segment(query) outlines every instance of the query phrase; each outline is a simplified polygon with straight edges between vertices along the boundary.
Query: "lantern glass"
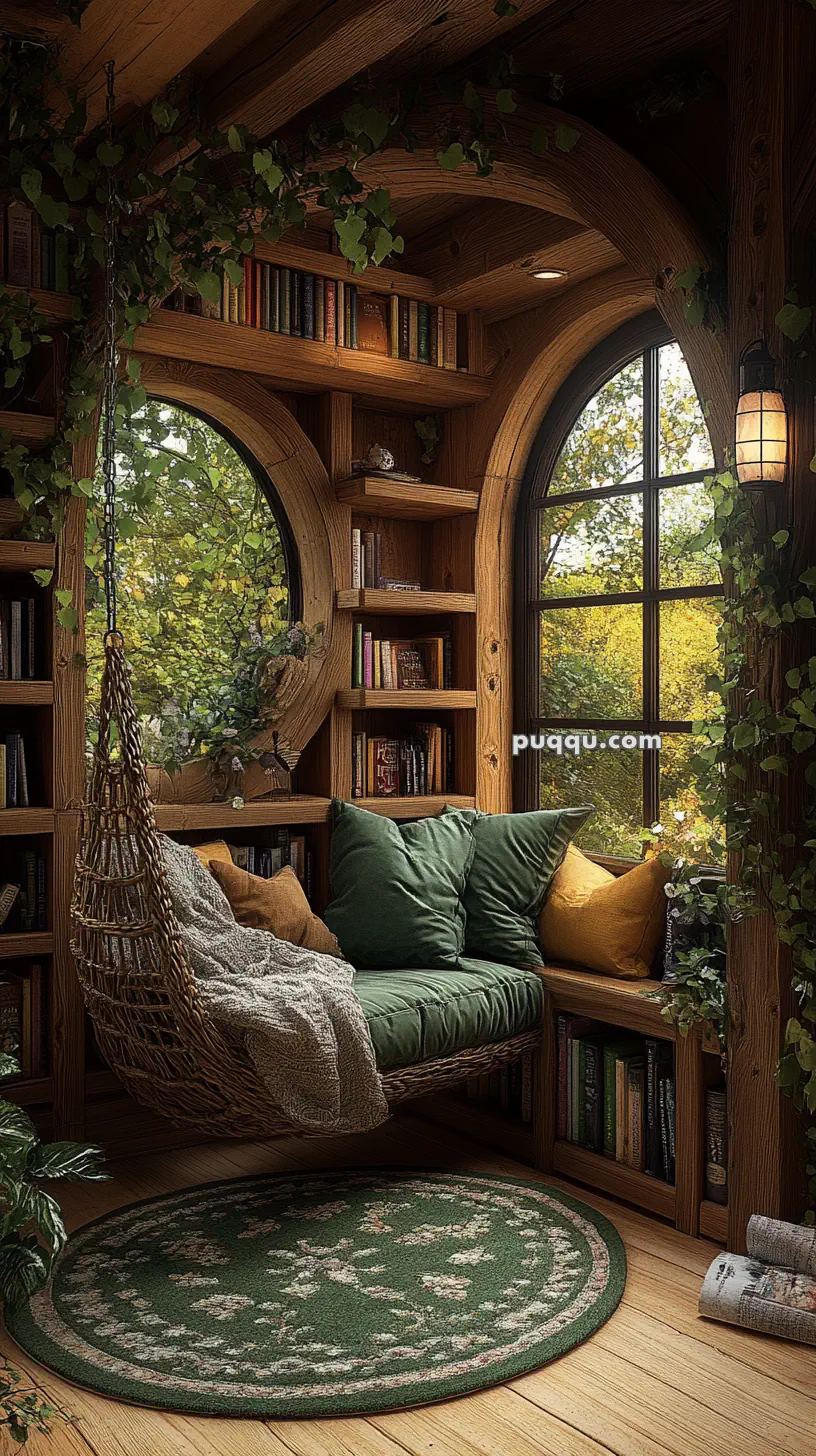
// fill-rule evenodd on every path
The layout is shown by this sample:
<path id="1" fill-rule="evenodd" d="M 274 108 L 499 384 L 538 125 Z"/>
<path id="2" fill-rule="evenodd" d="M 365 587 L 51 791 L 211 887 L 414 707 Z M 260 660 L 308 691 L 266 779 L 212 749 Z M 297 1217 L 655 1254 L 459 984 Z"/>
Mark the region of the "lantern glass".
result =
<path id="1" fill-rule="evenodd" d="M 787 460 L 787 415 L 782 394 L 776 390 L 745 391 L 739 398 L 736 417 L 736 463 L 738 479 L 742 485 L 780 485 L 784 483 Z"/>

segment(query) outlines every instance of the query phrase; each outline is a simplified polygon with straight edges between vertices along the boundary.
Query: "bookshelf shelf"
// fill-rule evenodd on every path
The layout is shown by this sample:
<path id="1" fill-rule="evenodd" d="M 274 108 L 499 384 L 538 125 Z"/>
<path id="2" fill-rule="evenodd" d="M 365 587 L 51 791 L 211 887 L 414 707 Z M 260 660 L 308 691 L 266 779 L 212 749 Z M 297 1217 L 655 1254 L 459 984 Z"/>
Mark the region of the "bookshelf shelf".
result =
<path id="1" fill-rule="evenodd" d="M 699 1222 L 699 1228 L 701 1236 L 726 1245 L 728 1240 L 728 1206 L 707 1200 L 702 1200 L 700 1205 Z"/>
<path id="2" fill-rule="evenodd" d="M 23 518 L 23 512 L 15 500 L 3 497 L 0 501 L 0 538 L 7 536 L 18 527 Z"/>
<path id="3" fill-rule="evenodd" d="M 23 1106 L 43 1104 L 50 1102 L 53 1096 L 53 1080 L 49 1078 L 31 1078 L 15 1082 L 4 1083 L 4 1095 L 8 1095 L 9 1099 Z"/>
<path id="4" fill-rule="evenodd" d="M 73 310 L 74 300 L 72 295 L 36 288 L 24 288 L 4 282 L 4 287 L 11 293 L 24 293 L 28 294 L 41 313 L 50 321 L 59 322 L 69 321 L 73 316 Z"/>
<path id="5" fill-rule="evenodd" d="M 35 957 L 49 955 L 53 952 L 53 936 L 49 933 L 33 933 L 0 933 L 0 960 L 7 960 L 22 957 Z"/>
<path id="6" fill-rule="evenodd" d="M 475 808 L 475 797 L 453 793 L 440 795 L 397 797 L 392 798 L 376 797 L 353 798 L 352 802 L 358 807 L 394 819 L 405 819 L 430 817 L 439 814 L 446 805 L 457 808 Z"/>
<path id="7" fill-rule="evenodd" d="M 51 834 L 54 829 L 54 810 L 43 807 L 13 808 L 0 809 L 0 835 L 28 835 Z"/>
<path id="8" fill-rule="evenodd" d="M 479 493 L 441 485 L 409 483 L 390 481 L 381 477 L 359 477 L 339 482 L 335 487 L 338 500 L 350 505 L 357 512 L 399 519 L 416 520 L 436 520 L 477 512 L 479 503 Z"/>
<path id="9" fill-rule="evenodd" d="M 555 1172 L 634 1204 L 673 1221 L 675 1217 L 676 1191 L 674 1186 L 601 1155 L 562 1140 L 556 1140 L 553 1155 L 553 1166 Z"/>
<path id="10" fill-rule="evenodd" d="M 54 689 L 51 681 L 26 680 L 20 681 L 13 681 L 3 680 L 0 684 L 0 706 L 50 706 L 53 702 Z"/>
<path id="11" fill-rule="evenodd" d="M 0 410 L 0 430 L 10 430 L 16 442 L 41 443 L 55 434 L 56 422 L 53 417 L 29 413 Z"/>
<path id="12" fill-rule="evenodd" d="M 659 983 L 651 981 L 626 981 L 556 966 L 535 968 L 551 993 L 553 1009 L 591 1017 L 603 1022 L 667 1041 L 675 1041 L 675 1027 L 662 1017 L 660 1003 L 648 999 L 647 992 Z"/>
<path id="13" fill-rule="evenodd" d="M 54 544 L 33 541 L 9 540 L 0 539 L 0 571 L 27 571 L 44 568 L 53 568 L 56 560 L 56 548 Z"/>
<path id="14" fill-rule="evenodd" d="M 243 828 L 268 825 L 278 826 L 325 823 L 329 820 L 331 801 L 328 797 L 297 795 L 287 800 L 249 802 L 237 811 L 228 803 L 174 804 L 157 804 L 154 808 L 158 829 L 167 832 L 179 832 L 212 829 Z"/>
<path id="15" fill-rule="evenodd" d="M 359 613 L 416 615 L 449 613 L 462 614 L 476 613 L 476 593 L 389 590 L 370 588 L 352 588 L 337 592 L 337 607 L 341 610 L 351 610 Z"/>
<path id="16" fill-rule="evenodd" d="M 396 709 L 415 710 L 476 709 L 476 690 L 415 689 L 389 690 L 360 688 L 341 690 L 337 692 L 336 705 L 342 709 L 360 710 L 379 709 Z"/>
<path id="17" fill-rule="evenodd" d="M 386 356 L 206 318 L 159 309 L 148 324 L 136 330 L 134 350 L 139 355 L 155 355 L 253 373 L 305 391 L 324 392 L 327 388 L 416 405 L 453 408 L 479 403 L 490 395 L 490 382 L 484 377 Z"/>

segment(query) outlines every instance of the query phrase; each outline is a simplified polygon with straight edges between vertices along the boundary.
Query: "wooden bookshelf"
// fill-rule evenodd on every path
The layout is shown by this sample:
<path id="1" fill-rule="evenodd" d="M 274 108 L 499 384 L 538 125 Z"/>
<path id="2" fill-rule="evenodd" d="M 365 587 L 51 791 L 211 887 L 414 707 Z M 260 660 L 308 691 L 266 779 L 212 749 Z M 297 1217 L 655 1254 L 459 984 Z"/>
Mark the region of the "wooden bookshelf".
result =
<path id="1" fill-rule="evenodd" d="M 16 934 L 0 932 L 0 960 L 6 960 L 24 957 L 31 957 L 35 958 L 51 954 L 53 950 L 53 937 L 51 933 L 29 932 Z"/>
<path id="2" fill-rule="evenodd" d="M 25 572 L 37 569 L 53 569 L 56 559 L 56 549 L 54 544 L 35 541 L 0 539 L 0 571 L 16 571 Z"/>
<path id="3" fill-rule="evenodd" d="M 139 356 L 155 355 L 242 371 L 270 379 L 287 388 L 318 393 L 330 389 L 436 409 L 448 409 L 476 404 L 488 398 L 490 387 L 488 379 L 459 370 L 451 370 L 235 324 L 159 309 L 147 325 L 136 329 L 134 349 Z"/>
<path id="4" fill-rule="evenodd" d="M 476 593 L 390 590 L 371 588 L 352 588 L 336 592 L 337 609 L 376 615 L 392 614 L 411 615 L 438 614 L 473 614 L 476 610 Z"/>
<path id="5" fill-rule="evenodd" d="M 49 321 L 57 323 L 70 321 L 73 316 L 74 300 L 71 295 L 38 288 L 26 289 L 4 282 L 3 286 L 11 293 L 27 292 L 37 308 Z"/>
<path id="6" fill-rule="evenodd" d="M 437 815 L 447 806 L 458 808 L 475 808 L 476 801 L 474 796 L 453 793 L 440 795 L 397 797 L 391 798 L 379 797 L 369 797 L 355 798 L 351 801 L 358 807 L 397 820 L 430 817 Z"/>
<path id="7" fill-rule="evenodd" d="M 472 514 L 478 510 L 479 493 L 436 484 L 413 484 L 388 480 L 382 477 L 354 477 L 337 483 L 336 490 L 338 499 L 351 507 L 355 512 L 406 520 L 432 521 L 454 516 Z"/>
<path id="8" fill-rule="evenodd" d="M 49 706 L 53 704 L 54 690 L 52 681 L 32 680 L 2 680 L 0 684 L 0 706 Z"/>
<path id="9" fill-rule="evenodd" d="M 352 710 L 389 709 L 433 711 L 476 709 L 476 690 L 442 689 L 416 689 L 388 690 L 361 688 L 357 689 L 345 689 L 338 691 L 336 699 L 338 707 Z"/>
<path id="10" fill-rule="evenodd" d="M 158 829 L 169 833 L 199 830 L 224 830 L 263 826 L 284 826 L 326 823 L 329 819 L 331 803 L 330 798 L 299 794 L 290 799 L 270 801 L 257 800 L 248 802 L 240 809 L 233 809 L 230 803 L 206 803 L 185 805 L 159 804 L 154 807 Z"/>
<path id="11" fill-rule="evenodd" d="M 0 809 L 0 835 L 33 836 L 52 833 L 54 829 L 55 817 L 53 809 L 40 807 L 12 808 Z"/>
<path id="12" fill-rule="evenodd" d="M 611 1159 L 565 1141 L 556 1140 L 553 1153 L 553 1169 L 559 1174 L 638 1206 L 674 1222 L 676 1207 L 676 1190 L 674 1186 Z"/>
<path id="13" fill-rule="evenodd" d="M 0 538 L 6 537 L 19 527 L 23 519 L 23 511 L 14 499 L 0 498 Z"/>
<path id="14" fill-rule="evenodd" d="M 16 441 L 29 444 L 41 444 L 55 434 L 56 422 L 54 417 L 28 413 L 0 410 L 0 430 L 10 430 Z"/>
<path id="15" fill-rule="evenodd" d="M 703 1199 L 700 1204 L 699 1225 L 699 1231 L 701 1236 L 722 1244 L 726 1246 L 728 1239 L 728 1204 L 721 1204 Z"/>

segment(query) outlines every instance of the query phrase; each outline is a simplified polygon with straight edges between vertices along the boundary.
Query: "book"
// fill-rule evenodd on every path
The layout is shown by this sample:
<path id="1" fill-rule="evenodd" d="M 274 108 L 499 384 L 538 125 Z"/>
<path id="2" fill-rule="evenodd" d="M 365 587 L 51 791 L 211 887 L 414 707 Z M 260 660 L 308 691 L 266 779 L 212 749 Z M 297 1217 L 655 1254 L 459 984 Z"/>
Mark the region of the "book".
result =
<path id="1" fill-rule="evenodd" d="M 638 1171 L 642 1171 L 644 1158 L 643 1138 L 645 1089 L 645 1059 L 641 1056 L 626 1060 L 626 1130 L 624 1139 L 625 1157 L 627 1164 Z"/>
<path id="2" fill-rule="evenodd" d="M 389 310 L 389 351 L 392 358 L 399 358 L 400 354 L 400 301 L 398 295 L 394 294 L 390 297 Z"/>
<path id="3" fill-rule="evenodd" d="M 417 355 L 419 362 L 431 363 L 430 348 L 429 309 L 427 304 L 419 301 L 417 311 L 418 315 L 417 328 Z"/>
<path id="4" fill-rule="evenodd" d="M 0 975 L 0 1051 L 15 1058 L 20 1064 L 22 1077 L 31 1076 L 31 986 L 28 978 L 10 972 Z"/>
<path id="5" fill-rule="evenodd" d="M 603 1119 L 604 1110 L 603 1097 L 603 1037 L 587 1037 L 581 1039 L 584 1117 L 582 1145 L 597 1153 L 603 1153 L 604 1132 Z"/>
<path id="6" fill-rule="evenodd" d="M 317 341 L 324 342 L 326 337 L 325 326 L 325 301 L 326 291 L 325 286 L 326 280 L 317 276 L 314 281 L 314 337 Z"/>
<path id="7" fill-rule="evenodd" d="M 291 293 L 290 270 L 282 267 L 279 271 L 279 332 L 290 335 Z"/>
<path id="8" fill-rule="evenodd" d="M 418 301 L 409 299 L 409 352 L 408 357 L 410 361 L 418 361 Z"/>
<path id="9" fill-rule="evenodd" d="M 325 341 L 332 344 L 337 344 L 337 286 L 335 280 L 325 280 Z"/>
<path id="10" fill-rule="evenodd" d="M 816 1230 L 753 1214 L 746 1228 L 746 1256 L 724 1252 L 716 1255 L 705 1276 L 699 1300 L 699 1313 L 705 1316 L 763 1333 L 816 1345 Z"/>
<path id="11" fill-rule="evenodd" d="M 725 1086 L 707 1089 L 705 1103 L 705 1199 L 721 1204 L 726 1204 L 728 1199 L 727 1178 L 727 1149 L 728 1145 L 727 1122 L 727 1092 Z"/>
<path id="12" fill-rule="evenodd" d="M 556 1020 L 556 1137 L 560 1140 L 566 1140 L 568 1131 L 567 1062 L 567 1017 L 565 1013 L 559 1013 Z"/>
<path id="13" fill-rule="evenodd" d="M 303 276 L 295 270 L 289 270 L 289 331 L 292 336 L 298 337 L 302 336 L 302 280 Z"/>
<path id="14" fill-rule="evenodd" d="M 315 276 L 311 273 L 301 275 L 302 283 L 301 328 L 303 338 L 315 339 Z"/>
<path id="15" fill-rule="evenodd" d="M 0 886 L 0 929 L 8 919 L 11 912 L 20 893 L 20 889 L 19 885 L 11 883 L 5 883 Z"/>
<path id="16" fill-rule="evenodd" d="M 443 309 L 443 344 L 442 351 L 444 368 L 455 370 L 457 366 L 457 315 L 455 311 L 450 309 Z"/>
<path id="17" fill-rule="evenodd" d="M 31 209 L 24 203 L 14 200 L 8 204 L 6 215 L 6 281 L 15 286 L 27 288 L 39 285 L 39 274 L 33 274 L 35 217 Z"/>
<path id="18" fill-rule="evenodd" d="M 353 528 L 351 548 L 352 554 L 352 587 L 362 587 L 363 581 L 362 536 L 359 528 Z"/>
<path id="19" fill-rule="evenodd" d="M 346 293 L 348 300 L 349 327 L 346 341 L 348 346 L 354 349 L 359 348 L 358 335 L 358 290 L 355 284 L 346 284 Z"/>
<path id="20" fill-rule="evenodd" d="M 398 357 L 407 361 L 410 357 L 410 316 L 409 301 L 401 296 L 398 301 Z"/>
<path id="21" fill-rule="evenodd" d="M 354 624 L 353 639 L 352 682 L 352 688 L 362 688 L 364 684 L 363 651 L 363 624 L 359 622 Z"/>
<path id="22" fill-rule="evenodd" d="M 390 299 L 371 293 L 360 293 L 357 306 L 357 347 L 362 350 L 388 356 L 390 352 Z"/>
<path id="23" fill-rule="evenodd" d="M 338 346 L 345 346 L 347 341 L 346 328 L 346 286 L 342 280 L 337 280 L 335 286 L 336 304 L 335 308 L 336 342 Z"/>
<path id="24" fill-rule="evenodd" d="M 385 737 L 374 737 L 368 739 L 369 769 L 369 792 L 375 797 L 397 797 L 400 793 L 400 748 L 399 741 Z"/>

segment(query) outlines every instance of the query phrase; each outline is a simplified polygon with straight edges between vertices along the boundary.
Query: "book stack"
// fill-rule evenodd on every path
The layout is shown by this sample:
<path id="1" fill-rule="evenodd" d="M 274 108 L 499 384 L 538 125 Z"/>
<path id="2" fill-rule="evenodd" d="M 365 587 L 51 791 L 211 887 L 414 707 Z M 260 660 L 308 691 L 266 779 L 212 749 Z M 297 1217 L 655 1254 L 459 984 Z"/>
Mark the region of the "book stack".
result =
<path id="1" fill-rule="evenodd" d="M 533 1116 L 533 1055 L 526 1052 L 522 1057 L 512 1063 L 494 1071 L 468 1080 L 465 1086 L 465 1094 L 468 1100 L 488 1104 L 511 1117 L 530 1124 Z"/>
<path id="2" fill-rule="evenodd" d="M 292 867 L 308 895 L 311 887 L 312 869 L 312 854 L 307 847 L 305 835 L 292 834 L 288 828 L 279 827 L 270 831 L 270 842 L 267 846 L 245 845 L 228 845 L 233 862 L 240 868 L 262 878 L 271 878 L 287 865 Z"/>
<path id="3" fill-rule="evenodd" d="M 392 294 L 382 295 L 358 288 L 356 284 L 253 259 L 245 259 L 243 281 L 236 285 L 224 276 L 220 300 L 206 300 L 177 290 L 166 299 L 163 307 L 265 330 L 454 370 L 462 366 L 459 356 L 459 319 L 457 311 Z"/>
<path id="4" fill-rule="evenodd" d="M 47 928 L 47 870 L 45 858 L 34 848 L 14 851 L 13 861 L 7 862 L 0 878 L 0 933 L 19 933 L 44 932 Z"/>
<path id="5" fill-rule="evenodd" d="M 725 1205 L 728 1201 L 727 1163 L 728 1159 L 727 1116 L 727 1088 L 723 1085 L 707 1089 L 705 1105 L 705 1143 L 706 1147 L 705 1196 L 707 1200 Z"/>
<path id="6" fill-rule="evenodd" d="M 44 978 L 41 965 L 33 963 L 19 972 L 4 971 L 0 976 L 0 1051 L 15 1058 L 20 1064 L 22 1078 L 46 1076 L 47 1066 L 45 1026 Z"/>
<path id="7" fill-rule="evenodd" d="M 19 732 L 6 733 L 4 741 L 0 741 L 0 808 L 29 808 L 29 788 L 24 739 Z"/>
<path id="8" fill-rule="evenodd" d="M 359 622 L 354 626 L 352 664 L 352 688 L 367 688 L 387 690 L 409 690 L 450 689 L 452 682 L 452 655 L 450 634 L 446 633 L 414 639 L 378 639 Z"/>
<path id="9" fill-rule="evenodd" d="M 753 1214 L 748 1223 L 746 1233 L 747 1256 L 725 1252 L 718 1254 L 707 1271 L 699 1299 L 699 1311 L 704 1316 L 782 1338 L 816 1345 L 816 1229 Z"/>
<path id="10" fill-rule="evenodd" d="M 413 724 L 409 734 L 403 737 L 391 737 L 358 731 L 352 734 L 352 797 L 394 798 L 444 794 L 454 790 L 453 735 L 450 730 L 433 723 Z"/>
<path id="11" fill-rule="evenodd" d="M 13 680 L 34 679 L 36 675 L 35 624 L 35 601 L 32 597 L 16 600 L 0 599 L 0 680 Z"/>
<path id="12" fill-rule="evenodd" d="M 622 1035 L 620 1031 L 588 1018 L 561 1014 L 557 1018 L 557 1137 L 673 1184 L 675 1175 L 675 1089 L 674 1052 L 672 1044 L 655 1038 Z"/>
<path id="13" fill-rule="evenodd" d="M 36 212 L 25 203 L 13 201 L 0 208 L 0 276 L 5 282 L 21 288 L 39 288 L 68 293 L 70 287 L 69 234 L 63 230 L 44 229 Z"/>

